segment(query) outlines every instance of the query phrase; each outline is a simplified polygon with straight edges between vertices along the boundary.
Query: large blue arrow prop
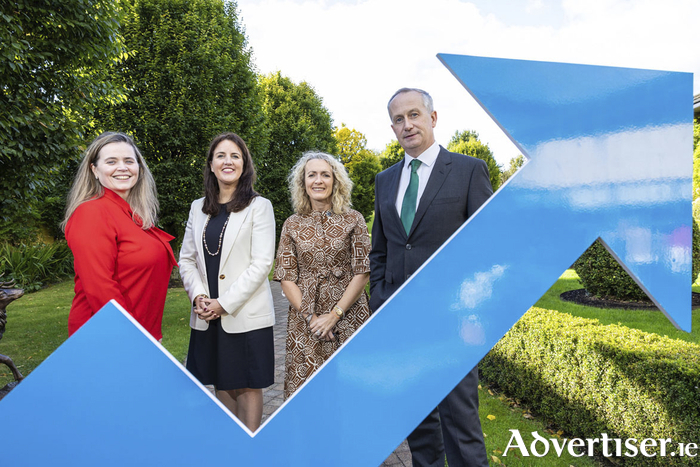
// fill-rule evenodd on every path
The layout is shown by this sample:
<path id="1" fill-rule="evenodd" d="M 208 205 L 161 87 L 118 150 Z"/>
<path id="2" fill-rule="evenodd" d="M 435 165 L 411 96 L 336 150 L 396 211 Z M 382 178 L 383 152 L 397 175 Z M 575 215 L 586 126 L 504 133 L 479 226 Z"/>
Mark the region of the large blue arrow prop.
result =
<path id="1" fill-rule="evenodd" d="M 0 413 L 10 428 L 3 433 L 3 466 L 184 465 L 224 463 L 228 465 L 378 465 L 599 235 L 677 326 L 690 330 L 691 213 L 692 83 L 690 74 L 441 55 L 441 59 L 532 159 L 319 371 L 252 438 L 159 346 L 122 311 L 110 303 L 0 402 Z"/>

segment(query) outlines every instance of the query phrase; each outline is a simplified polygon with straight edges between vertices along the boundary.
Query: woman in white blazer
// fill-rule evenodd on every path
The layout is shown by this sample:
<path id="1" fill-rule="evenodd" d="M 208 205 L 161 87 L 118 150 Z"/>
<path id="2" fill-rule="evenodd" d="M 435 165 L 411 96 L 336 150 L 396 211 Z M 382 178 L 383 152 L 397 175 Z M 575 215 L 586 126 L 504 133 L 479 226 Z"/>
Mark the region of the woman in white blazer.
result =
<path id="1" fill-rule="evenodd" d="M 205 197 L 192 202 L 180 255 L 180 271 L 185 289 L 193 305 L 190 318 L 191 334 L 186 367 L 202 384 L 214 386 L 219 400 L 253 432 L 261 423 L 263 402 L 262 389 L 274 383 L 274 348 L 273 341 L 274 307 L 268 279 L 275 253 L 275 224 L 272 204 L 253 190 L 255 171 L 250 153 L 244 141 L 235 133 L 225 133 L 215 137 L 210 146 L 204 172 Z"/>

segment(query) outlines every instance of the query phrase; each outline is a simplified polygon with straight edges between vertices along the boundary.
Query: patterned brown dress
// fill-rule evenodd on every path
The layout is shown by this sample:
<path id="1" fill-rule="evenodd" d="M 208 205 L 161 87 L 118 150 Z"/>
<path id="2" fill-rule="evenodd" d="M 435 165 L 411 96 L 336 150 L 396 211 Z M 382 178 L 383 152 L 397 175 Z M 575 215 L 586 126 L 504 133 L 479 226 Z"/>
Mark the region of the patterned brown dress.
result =
<path id="1" fill-rule="evenodd" d="M 363 292 L 359 299 L 349 308 L 333 330 L 340 343 L 318 341 L 311 336 L 302 315 L 311 312 L 318 314 L 328 313 L 341 298 L 354 275 L 370 272 L 368 255 L 371 247 L 370 240 L 363 216 L 357 211 L 351 210 L 344 214 L 315 211 L 307 215 L 294 214 L 285 221 L 281 234 L 273 280 L 295 282 L 302 293 L 301 312 L 289 307 L 286 349 L 285 399 L 289 397 L 344 342 L 370 317 L 367 294 Z"/>

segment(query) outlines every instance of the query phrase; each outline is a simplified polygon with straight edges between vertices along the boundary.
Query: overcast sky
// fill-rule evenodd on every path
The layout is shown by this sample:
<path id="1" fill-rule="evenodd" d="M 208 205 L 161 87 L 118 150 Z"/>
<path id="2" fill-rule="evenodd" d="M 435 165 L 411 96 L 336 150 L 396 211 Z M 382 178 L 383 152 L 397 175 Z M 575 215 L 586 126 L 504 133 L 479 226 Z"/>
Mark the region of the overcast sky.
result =
<path id="1" fill-rule="evenodd" d="M 343 123 L 366 134 L 369 148 L 381 151 L 394 137 L 386 110 L 386 102 L 396 89 L 406 86 L 423 88 L 433 96 L 438 114 L 436 138 L 444 146 L 456 130 L 475 129 L 501 164 L 520 153 L 435 56 L 442 53 L 694 72 L 694 93 L 700 92 L 700 25 L 700 0 L 478 0 L 470 2 L 455 0 L 238 0 L 238 9 L 259 72 L 267 73 L 279 70 L 296 82 L 306 81 L 314 87 L 332 114 L 334 126 Z"/>

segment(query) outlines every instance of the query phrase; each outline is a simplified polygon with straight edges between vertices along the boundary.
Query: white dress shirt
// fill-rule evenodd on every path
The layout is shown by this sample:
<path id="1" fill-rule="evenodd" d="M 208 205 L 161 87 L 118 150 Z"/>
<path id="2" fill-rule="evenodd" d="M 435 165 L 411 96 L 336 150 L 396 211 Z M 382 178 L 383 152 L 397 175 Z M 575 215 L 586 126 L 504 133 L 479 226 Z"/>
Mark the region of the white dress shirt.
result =
<path id="1" fill-rule="evenodd" d="M 422 162 L 417 170 L 419 181 L 417 196 L 416 210 L 420 203 L 420 200 L 424 191 L 440 150 L 439 144 L 435 142 L 431 146 L 416 158 Z M 406 154 L 403 163 L 403 168 L 400 179 L 396 202 L 397 211 L 400 215 L 404 197 L 410 181 L 411 169 L 411 162 L 414 158 Z"/>

